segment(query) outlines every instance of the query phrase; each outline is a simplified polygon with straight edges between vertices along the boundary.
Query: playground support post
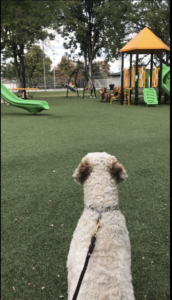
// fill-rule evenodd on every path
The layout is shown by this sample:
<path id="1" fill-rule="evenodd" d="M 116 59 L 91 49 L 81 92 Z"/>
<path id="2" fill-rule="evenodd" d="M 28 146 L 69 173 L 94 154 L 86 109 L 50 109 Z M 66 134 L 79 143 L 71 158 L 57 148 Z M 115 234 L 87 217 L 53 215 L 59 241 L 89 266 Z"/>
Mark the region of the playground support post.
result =
<path id="1" fill-rule="evenodd" d="M 131 83 L 132 69 L 132 53 L 130 53 L 130 87 L 131 89 L 129 90 L 130 96 L 130 103 L 131 101 L 131 95 L 132 88 Z"/>
<path id="2" fill-rule="evenodd" d="M 55 65 L 54 67 L 54 90 L 55 88 Z"/>
<path id="3" fill-rule="evenodd" d="M 67 92 L 66 97 L 68 97 L 68 89 L 67 87 Z M 68 85 L 70 81 L 71 80 L 69 80 Z"/>
<path id="4" fill-rule="evenodd" d="M 122 51 L 121 64 L 121 105 L 123 105 L 123 73 L 124 59 L 124 54 Z"/>
<path id="5" fill-rule="evenodd" d="M 138 95 L 138 62 L 139 50 L 136 50 L 136 70 L 135 85 L 135 105 L 137 105 Z"/>
<path id="6" fill-rule="evenodd" d="M 161 103 L 161 88 L 162 74 L 162 63 L 163 53 L 163 49 L 161 49 L 160 52 L 160 66 L 159 81 L 159 87 L 158 102 L 159 106 Z"/>
<path id="7" fill-rule="evenodd" d="M 166 52 L 166 65 L 168 65 L 169 52 Z M 167 99 L 167 94 L 165 92 L 164 103 L 166 103 Z"/>
<path id="8" fill-rule="evenodd" d="M 94 91 L 95 93 L 95 98 L 97 98 L 96 95 L 96 86 Z"/>
<path id="9" fill-rule="evenodd" d="M 44 46 L 44 40 L 43 42 L 43 63 L 44 77 L 44 89 L 46 92 L 46 82 L 45 69 L 45 59 Z"/>
<path id="10" fill-rule="evenodd" d="M 24 60 L 24 49 L 23 47 L 23 52 L 21 56 L 22 58 L 22 70 L 23 84 L 23 88 L 25 89 L 26 88 L 25 83 L 25 75 Z M 24 90 L 24 99 L 26 99 L 26 90 Z"/>
<path id="11" fill-rule="evenodd" d="M 132 62 L 132 53 L 130 53 L 130 89 L 131 87 L 131 76 Z"/>
<path id="12" fill-rule="evenodd" d="M 67 87 L 67 92 L 66 97 L 68 97 L 68 89 Z M 70 80 L 69 78 L 68 85 L 70 81 Z"/>
<path id="13" fill-rule="evenodd" d="M 83 100 L 85 96 L 85 75 L 84 78 L 84 83 L 83 96 Z"/>
<path id="14" fill-rule="evenodd" d="M 150 87 L 152 87 L 152 76 L 153 62 L 153 53 L 151 53 L 151 60 L 150 73 Z"/>
<path id="15" fill-rule="evenodd" d="M 79 92 L 78 91 L 76 79 L 77 79 L 77 75 L 79 71 L 79 68 L 76 73 L 75 80 L 75 86 L 77 90 L 77 94 L 79 98 Z"/>
<path id="16" fill-rule="evenodd" d="M 169 53 L 170 52 L 166 52 L 166 63 L 168 66 Z"/>

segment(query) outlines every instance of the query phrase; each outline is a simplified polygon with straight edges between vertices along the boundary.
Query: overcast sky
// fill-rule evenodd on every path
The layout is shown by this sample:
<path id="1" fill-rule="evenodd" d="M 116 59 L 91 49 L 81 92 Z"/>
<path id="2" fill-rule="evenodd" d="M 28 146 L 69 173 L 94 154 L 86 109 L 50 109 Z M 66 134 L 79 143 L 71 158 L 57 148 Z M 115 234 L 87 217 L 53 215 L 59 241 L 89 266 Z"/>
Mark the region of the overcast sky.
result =
<path id="1" fill-rule="evenodd" d="M 64 54 L 65 56 L 65 52 L 70 53 L 70 50 L 68 50 L 64 49 L 63 44 L 65 40 L 59 35 L 57 33 L 56 36 L 55 40 L 51 41 L 47 40 L 44 44 L 44 51 L 46 54 L 46 55 L 50 57 L 53 62 L 53 66 L 58 64 L 61 60 L 61 58 Z M 114 62 L 109 62 L 110 66 L 111 67 L 110 72 L 119 72 L 121 69 L 121 61 L 119 60 L 114 60 Z M 102 54 L 102 56 L 95 59 L 94 61 L 98 61 L 103 60 L 105 59 L 105 55 L 103 56 Z M 43 44 L 41 41 L 40 43 L 36 43 L 39 44 L 43 49 Z M 76 50 L 75 53 L 76 54 L 80 51 Z M 82 59 L 84 58 L 80 57 L 81 60 L 84 60 Z M 126 66 L 127 67 L 128 67 L 127 63 Z"/>

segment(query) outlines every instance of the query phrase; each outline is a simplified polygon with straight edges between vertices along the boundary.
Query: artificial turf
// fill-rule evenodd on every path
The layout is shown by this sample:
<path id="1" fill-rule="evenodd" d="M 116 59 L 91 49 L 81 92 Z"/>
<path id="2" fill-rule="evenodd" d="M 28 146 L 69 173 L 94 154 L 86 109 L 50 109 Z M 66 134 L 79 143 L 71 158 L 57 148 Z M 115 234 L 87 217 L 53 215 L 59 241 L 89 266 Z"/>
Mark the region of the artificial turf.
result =
<path id="1" fill-rule="evenodd" d="M 158 106 L 145 107 L 145 103 L 141 102 L 136 105 L 125 106 L 116 101 L 112 105 L 99 102 L 100 95 L 95 99 L 90 99 L 87 92 L 86 99 L 82 99 L 82 94 L 78 98 L 75 93 L 70 92 L 68 99 L 65 92 L 41 92 L 35 94 L 34 98 L 47 101 L 50 107 L 49 111 L 43 111 L 35 116 L 22 109 L 13 106 L 1 105 L 1 206 L 1 300 L 22 300 L 67 299 L 67 277 L 66 262 L 72 235 L 83 209 L 83 187 L 75 183 L 72 177 L 73 172 L 84 156 L 89 152 L 106 152 L 116 156 L 119 162 L 123 164 L 129 176 L 125 183 L 119 185 L 119 206 L 125 217 L 131 240 L 132 272 L 133 283 L 136 300 L 146 299 L 153 300 L 170 299 L 169 276 L 169 131 L 169 103 Z"/>

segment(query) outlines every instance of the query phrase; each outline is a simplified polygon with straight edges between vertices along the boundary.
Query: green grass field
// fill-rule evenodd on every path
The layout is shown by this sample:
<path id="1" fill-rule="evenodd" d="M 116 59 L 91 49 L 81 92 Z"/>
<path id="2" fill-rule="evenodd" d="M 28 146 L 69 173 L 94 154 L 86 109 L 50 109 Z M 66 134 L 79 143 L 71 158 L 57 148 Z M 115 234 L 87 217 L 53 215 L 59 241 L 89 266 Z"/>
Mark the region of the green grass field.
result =
<path id="1" fill-rule="evenodd" d="M 119 162 L 123 164 L 129 176 L 126 182 L 119 186 L 119 206 L 125 217 L 131 240 L 132 274 L 136 300 L 155 300 L 170 299 L 169 268 L 170 261 L 169 254 L 169 213 L 170 209 L 169 194 L 169 129 L 170 121 L 169 104 L 146 107 L 142 101 L 137 105 L 123 106 L 117 101 L 112 104 L 99 102 L 100 94 L 97 99 L 90 99 L 87 91 L 86 99 L 82 99 L 82 93 L 77 98 L 75 93 L 69 92 L 69 97 L 65 98 L 66 92 L 40 92 L 35 94 L 35 99 L 45 100 L 49 103 L 50 109 L 35 116 L 22 109 L 13 106 L 1 105 L 1 206 L 1 300 L 22 300 L 67 299 L 67 277 L 66 262 L 72 235 L 83 209 L 83 187 L 75 183 L 72 177 L 73 172 L 84 156 L 89 152 L 106 152 L 116 156 Z"/>

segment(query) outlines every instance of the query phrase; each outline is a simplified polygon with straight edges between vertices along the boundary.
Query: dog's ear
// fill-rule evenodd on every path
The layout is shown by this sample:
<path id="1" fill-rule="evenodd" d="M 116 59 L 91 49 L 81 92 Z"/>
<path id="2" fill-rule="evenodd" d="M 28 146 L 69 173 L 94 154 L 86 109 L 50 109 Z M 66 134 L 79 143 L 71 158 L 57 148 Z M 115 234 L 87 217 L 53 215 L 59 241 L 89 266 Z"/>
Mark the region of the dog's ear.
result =
<path id="1" fill-rule="evenodd" d="M 111 163 L 110 168 L 110 172 L 112 176 L 112 177 L 116 179 L 117 183 L 123 182 L 128 176 L 125 169 L 122 164 L 121 164 L 114 158 Z"/>
<path id="2" fill-rule="evenodd" d="M 92 170 L 89 162 L 88 159 L 84 159 L 78 166 L 75 171 L 73 175 L 74 180 L 78 183 L 80 184 L 84 184 L 84 183 L 90 174 Z"/>

